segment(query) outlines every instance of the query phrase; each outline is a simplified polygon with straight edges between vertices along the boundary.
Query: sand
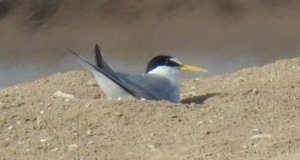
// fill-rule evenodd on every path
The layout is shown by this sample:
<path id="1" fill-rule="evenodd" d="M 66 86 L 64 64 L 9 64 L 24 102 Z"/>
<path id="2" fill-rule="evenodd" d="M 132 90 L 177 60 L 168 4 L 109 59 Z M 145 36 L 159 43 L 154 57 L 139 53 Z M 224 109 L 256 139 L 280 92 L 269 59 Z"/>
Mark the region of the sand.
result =
<path id="1" fill-rule="evenodd" d="M 300 57 L 292 59 L 281 60 L 269 65 L 241 70 L 234 73 L 206 78 L 199 78 L 181 82 L 182 104 L 175 104 L 164 101 L 116 100 L 107 100 L 90 73 L 86 71 L 73 71 L 65 73 L 59 73 L 52 76 L 29 83 L 17 85 L 0 91 L 0 159 L 118 159 L 122 160 L 143 159 L 164 160 L 168 159 L 219 160 L 240 160 L 273 159 L 277 160 L 286 159 L 293 160 L 300 159 Z"/>

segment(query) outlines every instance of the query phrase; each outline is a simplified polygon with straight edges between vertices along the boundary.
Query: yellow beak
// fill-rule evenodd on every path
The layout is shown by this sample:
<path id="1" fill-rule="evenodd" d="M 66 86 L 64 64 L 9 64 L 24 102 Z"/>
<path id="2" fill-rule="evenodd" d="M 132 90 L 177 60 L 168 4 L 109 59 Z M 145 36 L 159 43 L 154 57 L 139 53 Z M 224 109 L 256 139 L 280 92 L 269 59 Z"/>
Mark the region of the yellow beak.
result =
<path id="1" fill-rule="evenodd" d="M 207 72 L 208 70 L 203 68 L 187 65 L 181 65 L 180 67 L 180 71 L 184 71 L 197 72 Z"/>

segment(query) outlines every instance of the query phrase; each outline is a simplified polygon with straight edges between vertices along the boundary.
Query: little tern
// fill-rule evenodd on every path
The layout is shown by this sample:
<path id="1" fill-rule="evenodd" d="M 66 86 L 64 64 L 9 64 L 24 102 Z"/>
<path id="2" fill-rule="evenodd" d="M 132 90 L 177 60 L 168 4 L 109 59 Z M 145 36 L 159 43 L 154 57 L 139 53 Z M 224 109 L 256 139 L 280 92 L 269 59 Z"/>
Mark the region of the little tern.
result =
<path id="1" fill-rule="evenodd" d="M 99 48 L 98 44 L 96 43 L 94 53 L 95 51 L 95 57 L 96 65 L 91 63 L 77 53 L 69 49 L 69 51 L 77 57 L 82 65 L 87 69 L 92 72 L 98 84 L 103 90 L 108 99 L 117 99 L 121 98 L 126 99 L 130 99 L 137 98 L 135 99 L 158 100 L 166 100 L 175 103 L 180 103 L 180 91 L 178 79 L 178 74 L 180 71 L 201 72 L 207 72 L 207 70 L 203 68 L 182 64 L 179 60 L 173 57 L 165 55 L 161 55 L 157 56 L 150 60 L 147 66 L 146 70 L 144 74 L 132 74 L 117 72 L 112 69 L 104 59 Z"/>

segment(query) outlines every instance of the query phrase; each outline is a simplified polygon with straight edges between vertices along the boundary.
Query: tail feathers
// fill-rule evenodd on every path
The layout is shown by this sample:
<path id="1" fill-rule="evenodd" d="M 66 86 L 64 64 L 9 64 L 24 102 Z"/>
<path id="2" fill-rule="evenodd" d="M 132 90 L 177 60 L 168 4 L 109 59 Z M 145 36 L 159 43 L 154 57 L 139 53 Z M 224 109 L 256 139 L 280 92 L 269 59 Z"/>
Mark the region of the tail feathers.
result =
<path id="1" fill-rule="evenodd" d="M 100 73 L 102 74 L 115 83 L 130 94 L 135 97 L 136 97 L 136 93 L 132 90 L 128 88 L 124 82 L 119 79 L 118 76 L 116 76 L 114 71 L 110 69 L 111 68 L 104 62 L 106 61 L 102 61 L 103 63 L 101 64 L 106 64 L 103 66 L 107 65 L 109 68 L 101 68 L 91 63 L 74 51 L 70 49 L 67 50 L 77 57 L 81 65 L 87 69 L 94 73 Z"/>
<path id="2" fill-rule="evenodd" d="M 101 55 L 101 51 L 97 43 L 95 46 L 95 51 L 94 49 L 95 55 L 95 59 L 97 67 L 101 68 L 107 71 L 108 72 L 114 72 L 111 68 L 106 62 L 103 58 L 102 53 Z"/>
<path id="3" fill-rule="evenodd" d="M 95 46 L 94 54 L 95 52 L 95 57 L 96 65 L 101 68 L 103 68 L 102 57 L 101 51 L 97 43 Z"/>

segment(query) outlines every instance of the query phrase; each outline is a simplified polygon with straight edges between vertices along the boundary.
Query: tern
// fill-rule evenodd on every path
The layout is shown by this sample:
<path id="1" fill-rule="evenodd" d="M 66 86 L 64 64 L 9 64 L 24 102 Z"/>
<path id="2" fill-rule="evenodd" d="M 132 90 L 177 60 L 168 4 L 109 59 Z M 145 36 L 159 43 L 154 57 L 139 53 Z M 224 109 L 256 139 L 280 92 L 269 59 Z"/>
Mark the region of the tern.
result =
<path id="1" fill-rule="evenodd" d="M 147 66 L 144 74 L 132 74 L 117 72 L 112 69 L 104 59 L 99 47 L 96 43 L 94 52 L 95 56 L 95 60 L 96 64 L 91 63 L 74 51 L 69 49 L 70 52 L 76 56 L 79 60 L 81 65 L 93 73 L 95 79 L 104 92 L 107 98 L 112 99 L 130 99 L 159 100 L 164 100 L 169 101 L 175 103 L 180 103 L 180 89 L 178 80 L 178 76 L 180 71 L 200 72 L 207 72 L 207 70 L 203 68 L 183 64 L 177 59 L 173 57 L 166 55 L 159 55 L 150 60 Z"/>

